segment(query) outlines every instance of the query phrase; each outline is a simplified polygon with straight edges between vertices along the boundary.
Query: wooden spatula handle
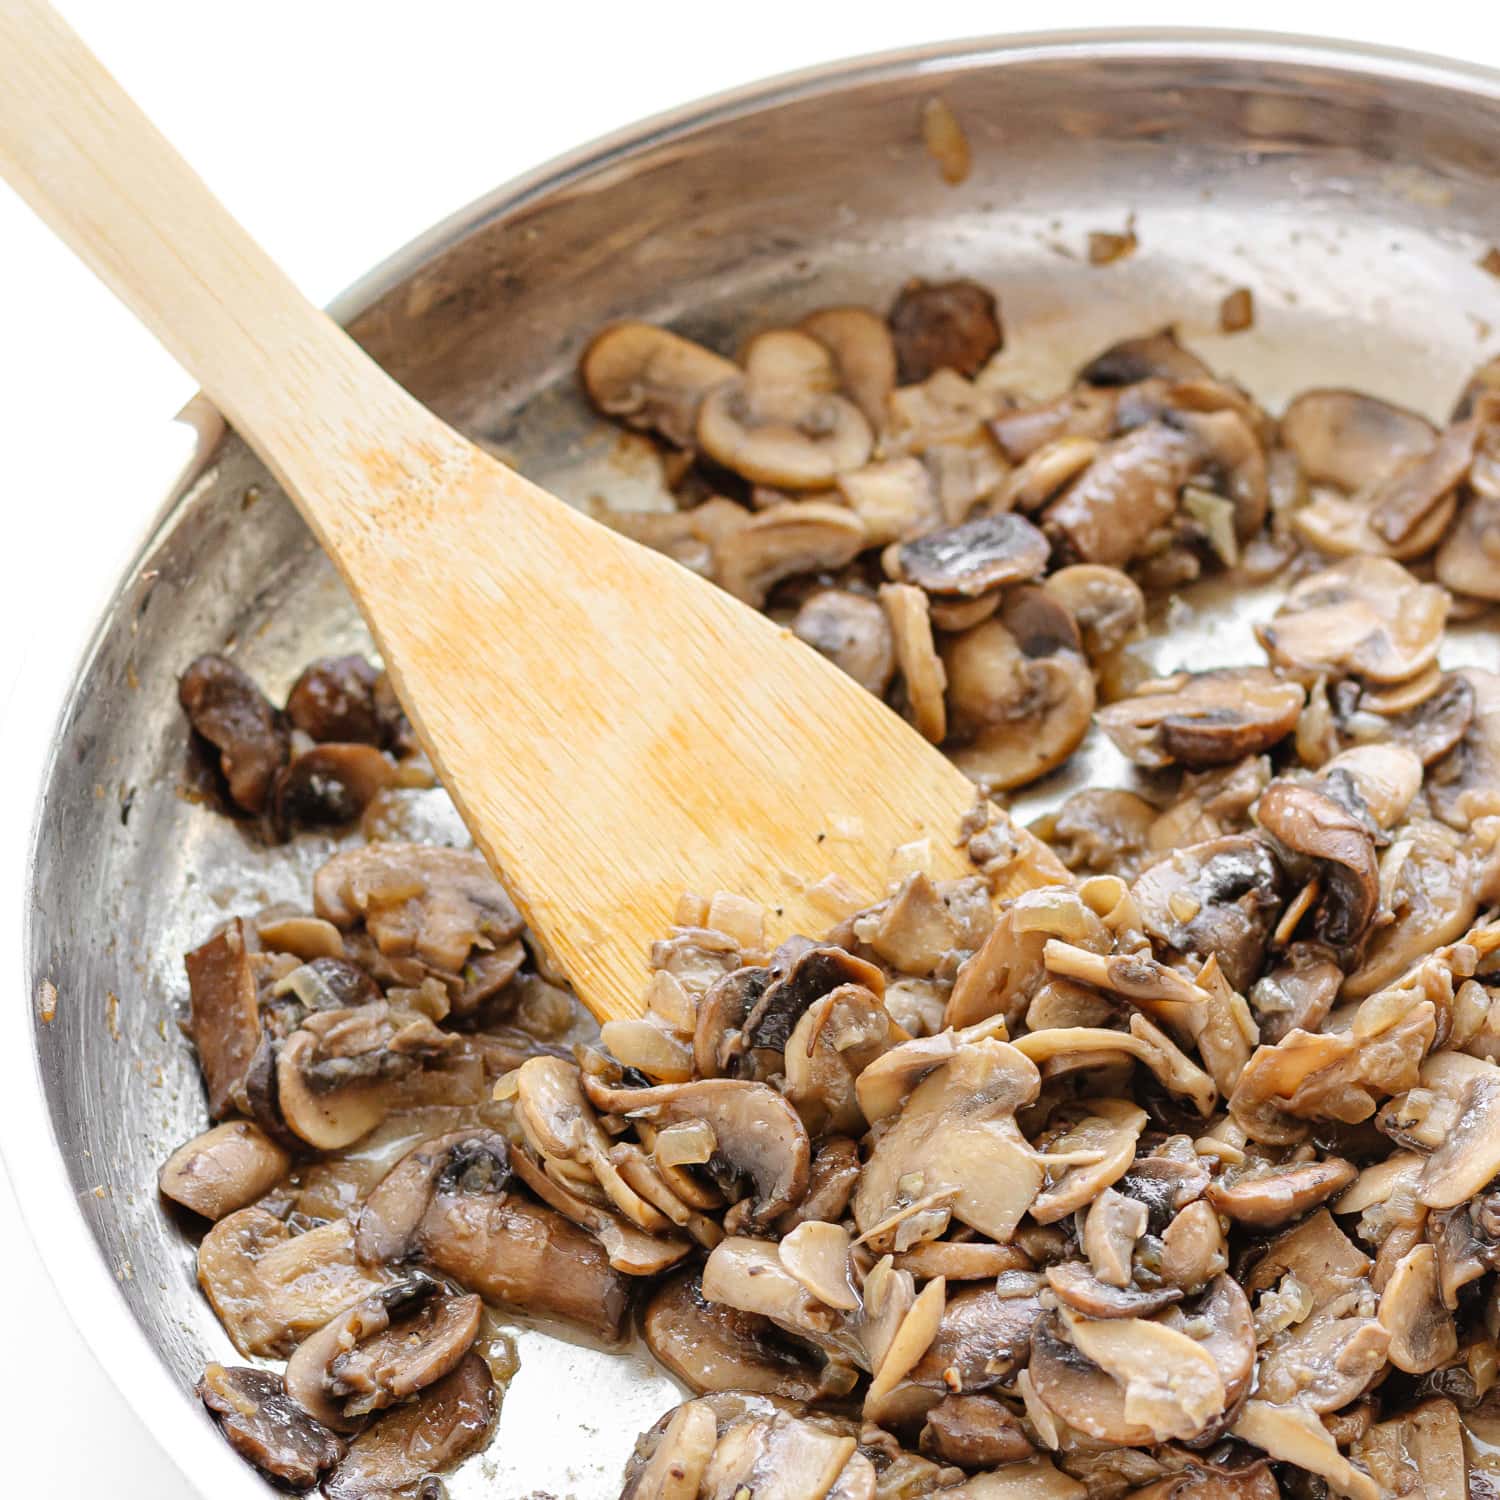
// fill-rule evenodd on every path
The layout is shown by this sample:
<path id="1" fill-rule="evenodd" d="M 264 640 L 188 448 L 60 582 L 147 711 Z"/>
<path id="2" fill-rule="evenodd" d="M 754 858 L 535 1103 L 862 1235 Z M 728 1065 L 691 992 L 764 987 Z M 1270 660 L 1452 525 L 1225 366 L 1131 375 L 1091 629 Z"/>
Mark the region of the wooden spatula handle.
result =
<path id="1" fill-rule="evenodd" d="M 230 215 L 54 10 L 41 0 L 0 0 L 0 170 L 37 212 L 173 353 L 300 501 L 321 497 L 326 507 L 369 500 L 371 486 L 360 460 L 377 447 L 392 461 L 392 440 L 446 446 L 446 427 L 379 370 L 348 336 L 307 300 Z M 327 515 L 308 514 L 320 532 Z"/>

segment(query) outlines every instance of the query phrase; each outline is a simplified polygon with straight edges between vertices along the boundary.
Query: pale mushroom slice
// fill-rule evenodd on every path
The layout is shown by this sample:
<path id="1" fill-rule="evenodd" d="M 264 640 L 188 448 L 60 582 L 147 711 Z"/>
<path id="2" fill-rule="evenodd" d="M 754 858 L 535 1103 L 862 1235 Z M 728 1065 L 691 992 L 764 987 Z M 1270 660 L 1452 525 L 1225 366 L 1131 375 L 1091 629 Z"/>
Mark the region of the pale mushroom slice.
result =
<path id="1" fill-rule="evenodd" d="M 717 1427 L 712 1409 L 700 1401 L 689 1401 L 675 1409 L 659 1439 L 654 1452 L 628 1480 L 620 1500 L 697 1500 L 701 1483 L 717 1441 Z"/>
<path id="2" fill-rule="evenodd" d="M 1035 578 L 1044 570 L 1050 549 L 1042 533 L 1022 516 L 1004 511 L 933 531 L 902 544 L 897 552 L 901 578 L 936 596 L 974 599 L 1011 584 Z"/>
<path id="3" fill-rule="evenodd" d="M 912 1303 L 891 1338 L 877 1367 L 865 1396 L 864 1409 L 866 1416 L 878 1418 L 883 1402 L 926 1353 L 936 1337 L 944 1314 L 947 1283 L 940 1276 L 928 1282 Z"/>
<path id="4" fill-rule="evenodd" d="M 1144 623 L 1146 615 L 1145 598 L 1139 586 L 1128 575 L 1116 568 L 1084 563 L 1058 569 L 1047 576 L 1043 586 L 1061 602 L 1078 624 L 1086 654 L 1095 662 L 1118 651 L 1132 639 Z"/>
<path id="5" fill-rule="evenodd" d="M 668 330 L 638 321 L 624 321 L 608 326 L 593 337 L 582 358 L 579 369 L 588 397 L 602 413 L 633 427 L 656 431 L 680 448 L 692 447 L 699 405 L 710 390 L 741 375 L 737 365 L 705 347 Z"/>
<path id="6" fill-rule="evenodd" d="M 1211 669 L 1148 680 L 1129 696 L 1098 710 L 1097 721 L 1117 747 L 1135 763 L 1152 770 L 1178 763 L 1196 769 L 1234 763 L 1272 748 L 1294 730 L 1306 698 L 1304 688 L 1261 667 Z"/>
<path id="7" fill-rule="evenodd" d="M 1278 425 L 1279 442 L 1296 457 L 1299 467 L 1312 484 L 1331 484 L 1350 494 L 1373 486 L 1408 461 L 1429 452 L 1439 437 L 1435 426 L 1417 413 L 1365 394 L 1342 389 L 1317 388 L 1302 392 L 1288 406 Z"/>
<path id="8" fill-rule="evenodd" d="M 1360 1397 L 1386 1370 L 1391 1335 L 1375 1318 L 1316 1313 L 1273 1337 L 1261 1355 L 1257 1371 L 1257 1393 L 1264 1398 L 1282 1403 L 1298 1402 L 1320 1415 L 1338 1411 Z"/>
<path id="9" fill-rule="evenodd" d="M 821 1301 L 787 1267 L 774 1243 L 731 1235 L 711 1250 L 700 1275 L 703 1298 L 767 1319 L 797 1337 L 837 1355 L 854 1351 L 857 1343 L 843 1312 Z"/>
<path id="10" fill-rule="evenodd" d="M 1081 436 L 1063 435 L 1046 443 L 1027 456 L 1006 478 L 995 498 L 997 507 L 1030 513 L 1040 509 L 1092 462 L 1097 455 L 1100 445 L 1096 439 Z"/>
<path id="11" fill-rule="evenodd" d="M 1388 1358 L 1396 1368 L 1414 1376 L 1426 1374 L 1452 1362 L 1458 1352 L 1458 1336 L 1453 1313 L 1445 1306 L 1440 1287 L 1437 1251 L 1431 1243 L 1417 1244 L 1397 1262 L 1382 1290 L 1378 1313 L 1379 1322 L 1389 1335 Z"/>
<path id="12" fill-rule="evenodd" d="M 1334 756 L 1319 771 L 1316 782 L 1325 793 L 1381 830 L 1390 830 L 1403 821 L 1423 784 L 1423 761 L 1409 746 L 1393 743 L 1359 744 Z"/>
<path id="13" fill-rule="evenodd" d="M 989 1040 L 960 1045 L 955 1054 L 911 1093 L 897 1119 L 880 1135 L 862 1174 L 851 1205 L 862 1236 L 876 1237 L 881 1225 L 919 1201 L 948 1207 L 954 1218 L 998 1242 L 1008 1241 L 1042 1183 L 1042 1169 L 1015 1122 L 1015 1111 L 1035 1098 L 1040 1083 L 1035 1064 L 1004 1042 Z"/>
<path id="14" fill-rule="evenodd" d="M 882 459 L 840 474 L 836 482 L 839 495 L 859 519 L 864 528 L 867 545 L 881 547 L 916 536 L 944 523 L 944 513 L 927 467 L 915 456 L 899 456 Z"/>
<path id="15" fill-rule="evenodd" d="M 1455 524 L 1438 549 L 1435 561 L 1436 580 L 1452 591 L 1469 597 L 1493 601 L 1500 600 L 1500 494 L 1486 495 L 1475 493 L 1464 501 Z"/>
<path id="16" fill-rule="evenodd" d="M 1370 497 L 1372 524 L 1377 534 L 1392 546 L 1400 545 L 1429 524 L 1434 511 L 1452 513 L 1455 490 L 1468 476 L 1480 434 L 1491 411 L 1500 412 L 1500 397 L 1483 396 L 1470 417 L 1450 425 L 1428 452 L 1415 457 L 1377 483 Z"/>
<path id="17" fill-rule="evenodd" d="M 1427 669 L 1436 659 L 1449 606 L 1446 590 L 1419 582 L 1396 562 L 1380 557 L 1352 557 L 1297 582 L 1269 622 L 1255 626 L 1257 637 L 1276 665 L 1294 673 L 1336 675 L 1353 674 L 1375 683 L 1399 683 Z"/>
<path id="18" fill-rule="evenodd" d="M 895 347 L 888 324 L 870 309 L 852 304 L 819 309 L 805 316 L 798 325 L 801 331 L 815 338 L 831 352 L 841 387 L 863 414 L 873 430 L 879 431 L 885 419 L 888 398 L 896 383 L 897 367 Z"/>
<path id="19" fill-rule="evenodd" d="M 1431 551 L 1442 540 L 1454 518 L 1458 506 L 1457 494 L 1451 491 L 1439 497 L 1432 508 L 1398 541 L 1387 541 L 1377 530 L 1372 502 L 1375 497 L 1367 495 L 1346 496 L 1326 489 L 1316 489 L 1307 504 L 1290 512 L 1289 527 L 1304 543 L 1333 558 L 1360 555 L 1384 556 L 1403 563 Z"/>
<path id="20" fill-rule="evenodd" d="M 1459 674 L 1470 686 L 1474 696 L 1474 716 L 1455 749 L 1429 769 L 1425 788 L 1434 813 L 1446 823 L 1459 830 L 1468 830 L 1478 818 L 1500 812 L 1500 674 L 1470 667 Z"/>
<path id="21" fill-rule="evenodd" d="M 829 659 L 873 694 L 883 694 L 896 670 L 894 637 L 885 611 L 877 600 L 867 595 L 833 588 L 816 591 L 803 602 L 791 624 L 794 635 Z"/>
<path id="22" fill-rule="evenodd" d="M 1227 1265 L 1228 1253 L 1227 1243 L 1217 1213 L 1207 1201 L 1201 1200 L 1183 1206 L 1162 1231 L 1162 1248 L 1158 1270 L 1163 1279 L 1189 1293 L 1195 1292 L 1223 1273 Z"/>
<path id="23" fill-rule="evenodd" d="M 738 1500 L 746 1495 L 758 1500 L 839 1500 L 835 1487 L 850 1461 L 858 1458 L 855 1437 L 780 1410 L 765 1416 L 734 1424 L 721 1434 L 705 1471 L 699 1494 L 709 1500 Z"/>
<path id="24" fill-rule="evenodd" d="M 856 406 L 836 393 L 838 377 L 832 353 L 806 332 L 775 330 L 755 337 L 744 352 L 744 375 L 714 386 L 701 400 L 696 423 L 697 442 L 709 457 L 754 483 L 797 491 L 830 489 L 840 472 L 857 468 L 868 459 L 874 442 L 870 424 Z"/>
<path id="25" fill-rule="evenodd" d="M 1359 1468 L 1341 1453 L 1332 1435 L 1311 1410 L 1297 1405 L 1280 1405 L 1262 1400 L 1248 1400 L 1230 1430 L 1231 1434 L 1267 1452 L 1273 1459 L 1293 1465 L 1324 1478 L 1335 1492 L 1352 1500 L 1383 1500 L 1381 1489 L 1367 1472 Z"/>
<path id="26" fill-rule="evenodd" d="M 850 1236 L 841 1225 L 818 1221 L 807 1221 L 795 1227 L 779 1241 L 778 1252 L 782 1265 L 812 1295 L 825 1305 L 840 1311 L 853 1312 L 859 1307 L 860 1301 L 851 1279 Z"/>
<path id="27" fill-rule="evenodd" d="M 1077 1053 L 1092 1057 L 1117 1051 L 1144 1064 L 1170 1094 L 1191 1104 L 1203 1117 L 1211 1114 L 1218 1095 L 1212 1079 L 1142 1015 L 1131 1015 L 1128 1032 L 1096 1027 L 1056 1027 L 1035 1031 L 1016 1039 L 1014 1045 L 1040 1067 L 1044 1079 L 1057 1076 Z"/>
<path id="28" fill-rule="evenodd" d="M 714 548 L 717 579 L 726 590 L 759 609 L 772 588 L 786 577 L 841 568 L 852 560 L 866 544 L 866 535 L 859 517 L 844 506 L 817 499 L 781 502 L 767 507 L 727 533 Z"/>
<path id="29" fill-rule="evenodd" d="M 896 1043 L 899 1037 L 884 1007 L 872 992 L 861 985 L 843 985 L 813 1003 L 801 1017 L 787 1042 L 784 1055 L 785 1094 L 805 1120 L 811 1135 L 862 1134 L 867 1127 L 856 1094 L 857 1080 L 867 1066 Z"/>
<path id="30" fill-rule="evenodd" d="M 1123 1099 L 1089 1099 L 1074 1107 L 1078 1118 L 1052 1137 L 1037 1162 L 1050 1173 L 1058 1170 L 1047 1166 L 1051 1158 L 1063 1169 L 1031 1203 L 1031 1217 L 1041 1224 L 1055 1223 L 1093 1200 L 1096 1195 L 1124 1175 L 1134 1158 L 1137 1140 L 1148 1119 L 1145 1111 Z"/>
<path id="31" fill-rule="evenodd" d="M 944 696 L 947 680 L 944 664 L 935 647 L 927 597 L 923 590 L 910 584 L 888 583 L 880 587 L 880 599 L 890 623 L 897 661 L 917 729 L 930 741 L 939 744 L 947 735 L 947 710 Z"/>
<path id="32" fill-rule="evenodd" d="M 1350 1455 L 1364 1464 L 1387 1492 L 1396 1493 L 1414 1472 L 1428 1500 L 1466 1500 L 1478 1487 L 1471 1489 L 1469 1461 L 1466 1450 L 1466 1424 L 1452 1400 L 1436 1397 L 1372 1426 L 1351 1444 Z"/>
<path id="33" fill-rule="evenodd" d="M 942 659 L 947 678 L 952 740 L 947 752 L 958 768 L 992 790 L 1007 790 L 1026 784 L 1060 765 L 1079 746 L 1088 730 L 1095 703 L 1094 677 L 1081 653 L 1042 642 L 1039 654 L 1029 654 L 1004 620 L 989 619 L 943 642 Z"/>
<path id="34" fill-rule="evenodd" d="M 1500 1173 L 1500 1069 L 1492 1063 L 1479 1063 L 1463 1088 L 1455 1123 L 1426 1161 L 1417 1185 L 1417 1200 L 1435 1211 L 1457 1207 L 1478 1193 Z"/>
<path id="35" fill-rule="evenodd" d="M 1133 1249 L 1148 1229 L 1149 1215 L 1146 1204 L 1125 1197 L 1111 1187 L 1103 1190 L 1089 1207 L 1084 1222 L 1082 1247 L 1095 1277 L 1109 1286 L 1124 1288 L 1130 1284 Z"/>
<path id="36" fill-rule="evenodd" d="M 239 1120 L 225 1122 L 179 1147 L 159 1170 L 158 1183 L 161 1194 L 213 1222 L 260 1199 L 284 1176 L 290 1164 L 290 1156 L 253 1124 Z"/>

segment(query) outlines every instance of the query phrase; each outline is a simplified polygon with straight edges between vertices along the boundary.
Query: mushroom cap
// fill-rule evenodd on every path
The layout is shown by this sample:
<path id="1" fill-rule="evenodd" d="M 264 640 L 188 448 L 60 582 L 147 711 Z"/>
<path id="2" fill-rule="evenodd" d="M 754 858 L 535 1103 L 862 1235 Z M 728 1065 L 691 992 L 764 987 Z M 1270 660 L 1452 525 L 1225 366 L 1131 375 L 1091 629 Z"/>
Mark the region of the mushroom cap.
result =
<path id="1" fill-rule="evenodd" d="M 1491 601 L 1500 600 L 1500 496 L 1476 494 L 1466 498 L 1459 511 L 1457 521 L 1439 547 L 1435 561 L 1436 580 L 1454 592 Z"/>
<path id="2" fill-rule="evenodd" d="M 282 1178 L 290 1164 L 290 1156 L 249 1121 L 228 1121 L 191 1140 L 171 1155 L 159 1172 L 158 1183 L 162 1194 L 205 1218 L 215 1221 L 259 1199 Z"/>
<path id="3" fill-rule="evenodd" d="M 1004 342 L 998 305 L 992 293 L 969 279 L 932 284 L 915 278 L 902 287 L 888 315 L 902 384 L 921 382 L 940 369 L 949 369 L 967 377 L 974 377 Z"/>
<path id="4" fill-rule="evenodd" d="M 891 629 L 884 610 L 876 599 L 842 589 L 818 589 L 804 601 L 791 624 L 794 635 L 816 649 L 872 693 L 883 694 L 895 671 L 895 651 Z"/>
<path id="5" fill-rule="evenodd" d="M 1046 539 L 1034 525 L 1012 511 L 980 517 L 924 534 L 900 545 L 898 556 L 902 578 L 935 595 L 973 599 L 1009 584 L 1037 577 L 1046 565 L 1049 549 Z"/>
<path id="6" fill-rule="evenodd" d="M 1042 586 L 1057 598 L 1073 617 L 1081 633 L 1085 652 L 1092 661 L 1116 651 L 1129 641 L 1144 623 L 1146 614 L 1145 598 L 1138 584 L 1118 568 L 1086 563 L 1059 568 L 1046 577 Z"/>
<path id="7" fill-rule="evenodd" d="M 891 330 L 886 322 L 869 309 L 855 305 L 822 308 L 803 317 L 798 328 L 824 345 L 833 357 L 841 388 L 864 414 L 872 429 L 878 431 L 885 421 L 888 398 L 897 381 L 897 357 Z"/>
<path id="8" fill-rule="evenodd" d="M 260 813 L 265 809 L 273 781 L 289 757 L 290 737 L 279 715 L 245 671 L 223 656 L 207 653 L 190 663 L 179 681 L 178 698 L 194 731 L 219 752 L 219 764 L 233 804 L 246 813 Z"/>
<path id="9" fill-rule="evenodd" d="M 1352 494 L 1375 484 L 1406 462 L 1430 450 L 1437 438 L 1436 428 L 1419 414 L 1368 395 L 1342 389 L 1318 388 L 1302 392 L 1288 406 L 1277 427 L 1281 444 L 1293 454 L 1309 483 L 1330 484 Z"/>
<path id="10" fill-rule="evenodd" d="M 846 507 L 823 500 L 784 501 L 765 508 L 721 538 L 714 548 L 717 581 L 738 598 L 760 609 L 771 589 L 784 579 L 801 574 L 835 570 L 852 561 L 868 542 L 864 526 L 858 515 Z"/>
<path id="11" fill-rule="evenodd" d="M 195 1390 L 214 1417 L 232 1448 L 274 1482 L 300 1492 L 315 1487 L 321 1474 L 342 1459 L 346 1445 L 337 1435 L 314 1420 L 286 1394 L 281 1377 L 268 1371 L 248 1368 L 229 1368 L 210 1362 Z"/>
<path id="12" fill-rule="evenodd" d="M 654 430 L 679 447 L 692 447 L 698 410 L 707 393 L 741 374 L 736 364 L 677 334 L 642 322 L 629 320 L 609 325 L 594 336 L 581 358 L 580 371 L 588 397 L 601 412 L 633 427 Z"/>
<path id="13" fill-rule="evenodd" d="M 1196 769 L 1231 764 L 1270 749 L 1294 730 L 1306 698 L 1304 688 L 1263 668 L 1221 668 L 1148 680 L 1130 695 L 1097 711 L 1097 722 L 1118 748 L 1137 764 L 1153 770 L 1177 763 Z"/>
<path id="14" fill-rule="evenodd" d="M 1151 379 L 1186 381 L 1212 378 L 1212 372 L 1203 361 L 1180 345 L 1174 329 L 1167 327 L 1148 335 L 1131 337 L 1118 341 L 1096 355 L 1080 368 L 1075 378 L 1079 384 L 1108 387 L 1130 386 Z"/>
<path id="15" fill-rule="evenodd" d="M 1319 1161 L 1291 1163 L 1262 1172 L 1251 1172 L 1227 1182 L 1222 1178 L 1210 1183 L 1206 1195 L 1214 1208 L 1235 1222 L 1259 1230 L 1279 1228 L 1334 1196 L 1355 1179 L 1356 1168 L 1341 1158 L 1327 1158 Z"/>

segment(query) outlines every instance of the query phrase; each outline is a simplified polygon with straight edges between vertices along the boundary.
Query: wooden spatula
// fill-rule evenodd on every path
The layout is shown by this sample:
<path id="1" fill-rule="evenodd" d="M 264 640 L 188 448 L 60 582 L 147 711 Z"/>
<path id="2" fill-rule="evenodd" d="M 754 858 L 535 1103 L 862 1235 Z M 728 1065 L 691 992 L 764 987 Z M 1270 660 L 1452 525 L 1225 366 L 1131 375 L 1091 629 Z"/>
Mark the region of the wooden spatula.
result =
<path id="1" fill-rule="evenodd" d="M 57 15 L 39 0 L 0 0 L 0 165 L 14 187 L 188 369 L 275 474 L 338 566 L 369 623 L 415 727 L 475 839 L 595 1015 L 606 1020 L 640 1013 L 649 942 L 668 931 L 680 893 L 733 890 L 766 903 L 781 934 L 829 926 L 808 888 L 830 873 L 877 898 L 897 847 L 925 837 L 937 875 L 965 868 L 955 835 L 975 788 L 896 714 L 789 633 L 690 572 L 590 521 L 464 439 L 409 396 L 303 296 L 241 229 Z M 1062 870 L 1032 841 L 1036 869 Z M 212 643 L 184 641 L 184 657 Z"/>

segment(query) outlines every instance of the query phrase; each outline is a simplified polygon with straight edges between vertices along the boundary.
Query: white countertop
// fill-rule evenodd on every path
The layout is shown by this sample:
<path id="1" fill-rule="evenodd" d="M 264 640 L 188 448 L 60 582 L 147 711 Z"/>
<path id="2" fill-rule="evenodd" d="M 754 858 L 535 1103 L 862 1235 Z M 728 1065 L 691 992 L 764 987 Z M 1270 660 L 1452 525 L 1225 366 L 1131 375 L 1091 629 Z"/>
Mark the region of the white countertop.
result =
<path id="1" fill-rule="evenodd" d="M 262 0 L 250 7 L 190 0 L 63 0 L 60 8 L 233 210 L 315 300 L 326 300 L 419 231 L 525 168 L 630 120 L 769 73 L 883 48 L 1023 27 L 1200 25 L 1213 14 L 1201 4 L 1057 0 L 1037 12 L 970 0 L 867 7 L 770 0 L 733 12 L 670 0 L 644 6 L 490 4 L 475 0 Z M 10 782 L 0 815 L 0 942 L 11 930 L 37 757 L 51 720 L 37 709 L 61 690 L 93 617 L 183 456 L 185 437 L 167 421 L 193 391 L 188 379 L 10 195 L 0 188 L 0 507 L 7 524 L 9 565 L 0 597 L 0 764 Z M 109 1495 L 117 1499 L 187 1500 L 194 1494 L 98 1369 L 45 1276 L 45 1225 L 0 1236 L 7 1356 L 0 1360 L 0 1430 L 7 1434 L 6 1492 L 35 1497 Z M 1397 8 L 1330 0 L 1266 0 L 1238 17 L 1258 28 L 1352 36 L 1500 65 L 1500 18 L 1464 2 Z M 0 1225 L 19 1222 L 8 1182 L 0 1175 Z M 6 1005 L 23 1004 L 12 965 L 0 990 Z"/>

